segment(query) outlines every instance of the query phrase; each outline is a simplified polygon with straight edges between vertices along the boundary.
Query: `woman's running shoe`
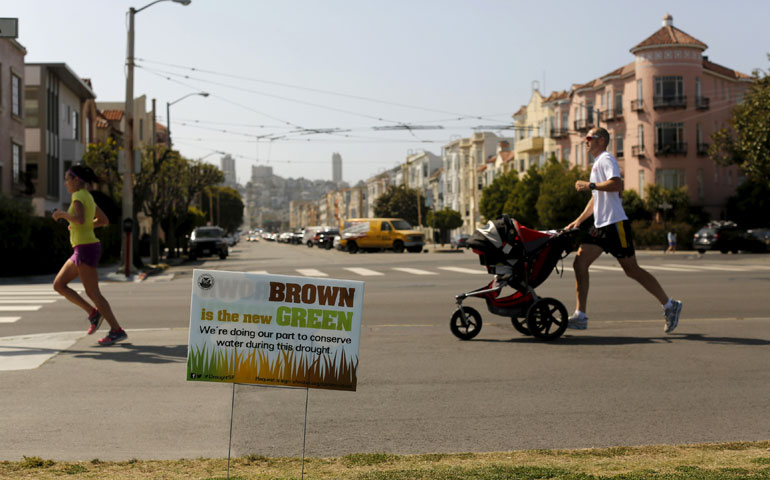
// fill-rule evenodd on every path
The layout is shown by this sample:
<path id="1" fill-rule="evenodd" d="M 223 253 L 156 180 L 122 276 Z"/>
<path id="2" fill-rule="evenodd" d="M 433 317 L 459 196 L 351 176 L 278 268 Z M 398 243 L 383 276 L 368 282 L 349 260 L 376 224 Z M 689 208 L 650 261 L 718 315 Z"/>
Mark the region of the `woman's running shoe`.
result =
<path id="1" fill-rule="evenodd" d="M 98 310 L 94 309 L 91 315 L 89 315 L 88 319 L 90 323 L 90 326 L 87 332 L 88 336 L 92 334 L 99 329 L 102 323 L 103 318 Z"/>
<path id="2" fill-rule="evenodd" d="M 109 334 L 105 337 L 97 341 L 100 345 L 107 346 L 112 345 L 120 341 L 127 339 L 127 335 L 123 328 L 118 331 L 114 331 L 110 330 Z"/>

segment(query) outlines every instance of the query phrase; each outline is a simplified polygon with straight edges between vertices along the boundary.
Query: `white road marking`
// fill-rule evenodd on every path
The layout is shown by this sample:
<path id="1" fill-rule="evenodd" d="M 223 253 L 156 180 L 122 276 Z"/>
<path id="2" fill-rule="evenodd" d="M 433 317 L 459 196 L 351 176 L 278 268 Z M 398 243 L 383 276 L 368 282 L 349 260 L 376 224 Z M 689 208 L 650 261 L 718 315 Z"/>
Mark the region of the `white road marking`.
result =
<path id="1" fill-rule="evenodd" d="M 0 371 L 28 370 L 37 368 L 47 360 L 61 351 L 70 347 L 80 338 L 84 336 L 83 332 L 63 332 L 59 333 L 49 333 L 0 338 Z"/>
<path id="2" fill-rule="evenodd" d="M 36 311 L 40 310 L 43 306 L 35 305 L 31 305 L 33 306 L 28 305 L 8 306 L 4 306 L 0 305 L 0 311 Z"/>
<path id="3" fill-rule="evenodd" d="M 245 273 L 256 274 L 268 274 L 269 272 L 265 270 L 259 270 L 257 271 L 253 271 L 247 272 Z"/>
<path id="4" fill-rule="evenodd" d="M 751 271 L 753 267 L 730 266 L 708 265 L 698 265 L 693 267 L 703 270 L 718 271 L 741 272 Z M 673 266 L 685 266 L 678 264 L 670 264 Z"/>
<path id="5" fill-rule="evenodd" d="M 393 267 L 393 270 L 401 271 L 407 273 L 409 273 L 415 275 L 437 275 L 437 273 L 413 268 L 397 267 Z"/>
<path id="6" fill-rule="evenodd" d="M 327 274 L 316 269 L 296 269 L 297 272 L 304 276 L 313 277 L 328 277 L 328 274 Z"/>
<path id="7" fill-rule="evenodd" d="M 60 297 L 56 292 L 52 291 L 36 291 L 22 290 L 14 291 L 2 290 L 0 293 L 0 297 L 17 296 L 39 296 Z M 79 293 L 83 293 L 83 290 L 79 290 L 75 289 L 75 291 Z"/>
<path id="8" fill-rule="evenodd" d="M 697 269 L 690 268 L 686 268 L 670 266 L 661 266 L 647 265 L 643 265 L 642 268 L 650 270 L 660 270 L 664 271 L 683 272 L 697 272 Z"/>
<path id="9" fill-rule="evenodd" d="M 438 267 L 439 269 L 444 270 L 462 273 L 475 274 L 486 274 L 488 273 L 484 270 L 480 269 L 471 269 L 460 267 Z"/>
<path id="10" fill-rule="evenodd" d="M 20 317 L 0 317 L 0 323 L 14 323 L 22 318 Z"/>
<path id="11" fill-rule="evenodd" d="M 624 270 L 620 267 L 608 266 L 604 266 L 590 265 L 589 270 L 593 269 L 603 271 L 608 271 L 621 272 Z"/>
<path id="12" fill-rule="evenodd" d="M 54 303 L 59 299 L 50 299 L 30 298 L 20 298 L 8 299 L 0 298 L 0 304 L 21 304 L 32 303 L 36 304 L 41 303 Z"/>
<path id="13" fill-rule="evenodd" d="M 380 276 L 385 274 L 383 273 L 365 268 L 357 267 L 344 267 L 344 269 L 356 274 L 363 276 Z"/>

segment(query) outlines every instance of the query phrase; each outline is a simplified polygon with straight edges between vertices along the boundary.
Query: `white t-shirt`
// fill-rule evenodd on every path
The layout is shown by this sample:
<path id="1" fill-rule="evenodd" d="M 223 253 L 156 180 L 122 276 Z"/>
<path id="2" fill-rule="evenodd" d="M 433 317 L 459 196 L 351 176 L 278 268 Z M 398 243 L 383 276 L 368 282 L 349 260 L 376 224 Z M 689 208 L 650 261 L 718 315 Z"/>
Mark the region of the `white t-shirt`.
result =
<path id="1" fill-rule="evenodd" d="M 622 206 L 621 192 L 609 192 L 594 190 L 592 191 L 594 203 L 593 210 L 595 227 L 599 228 L 628 219 Z M 596 158 L 591 171 L 590 178 L 590 182 L 597 183 L 603 182 L 615 177 L 621 178 L 619 167 L 616 159 L 609 153 L 604 151 Z"/>

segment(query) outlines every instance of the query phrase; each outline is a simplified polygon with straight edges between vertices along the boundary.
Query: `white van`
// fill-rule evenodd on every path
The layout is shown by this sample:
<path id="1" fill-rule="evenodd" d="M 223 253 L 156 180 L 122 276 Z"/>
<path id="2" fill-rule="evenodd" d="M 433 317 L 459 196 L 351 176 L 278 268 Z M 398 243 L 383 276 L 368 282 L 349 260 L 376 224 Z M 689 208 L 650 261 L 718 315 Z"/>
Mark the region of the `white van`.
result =
<path id="1" fill-rule="evenodd" d="M 313 247 L 313 237 L 320 231 L 331 228 L 333 228 L 329 226 L 309 226 L 304 229 L 301 243 L 309 247 Z"/>

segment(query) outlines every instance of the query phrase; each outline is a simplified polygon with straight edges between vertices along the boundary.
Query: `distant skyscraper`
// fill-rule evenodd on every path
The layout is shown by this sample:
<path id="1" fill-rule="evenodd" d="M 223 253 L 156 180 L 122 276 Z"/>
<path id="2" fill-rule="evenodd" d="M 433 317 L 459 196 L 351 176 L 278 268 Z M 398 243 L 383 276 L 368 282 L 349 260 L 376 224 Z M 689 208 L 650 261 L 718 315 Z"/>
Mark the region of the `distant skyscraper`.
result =
<path id="1" fill-rule="evenodd" d="M 273 170 L 271 166 L 254 165 L 256 166 L 252 166 L 252 182 L 256 182 L 257 180 L 262 179 L 273 176 Z"/>
<path id="2" fill-rule="evenodd" d="M 332 156 L 332 181 L 337 183 L 342 182 L 342 158 L 340 154 L 335 152 Z"/>
<path id="3" fill-rule="evenodd" d="M 235 160 L 228 153 L 221 158 L 221 169 L 224 175 L 224 184 L 233 188 L 237 187 L 236 186 L 236 181 Z"/>

